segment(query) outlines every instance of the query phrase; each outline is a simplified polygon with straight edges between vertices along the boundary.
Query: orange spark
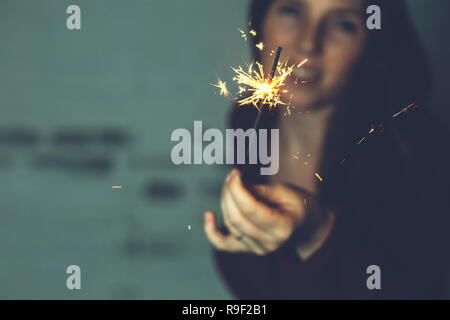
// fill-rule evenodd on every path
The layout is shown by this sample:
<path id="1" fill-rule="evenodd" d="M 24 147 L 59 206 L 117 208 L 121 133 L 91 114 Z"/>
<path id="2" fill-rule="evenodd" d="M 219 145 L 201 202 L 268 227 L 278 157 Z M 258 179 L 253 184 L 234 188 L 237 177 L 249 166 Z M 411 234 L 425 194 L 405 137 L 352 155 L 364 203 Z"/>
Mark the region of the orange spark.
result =
<path id="1" fill-rule="evenodd" d="M 287 61 L 277 66 L 277 75 L 274 76 L 273 79 L 266 75 L 262 65 L 259 62 L 251 63 L 246 72 L 240 65 L 238 68 L 232 68 L 236 75 L 233 79 L 237 84 L 245 87 L 250 94 L 249 96 L 238 101 L 240 106 L 247 105 L 252 105 L 260 111 L 260 106 L 267 105 L 270 109 L 279 105 L 288 105 L 281 99 L 281 95 L 287 92 L 284 88 L 286 79 L 293 71 L 295 66 L 287 67 Z"/>
<path id="2" fill-rule="evenodd" d="M 299 160 L 299 152 L 296 152 L 292 157 L 297 160 Z"/>
<path id="3" fill-rule="evenodd" d="M 323 182 L 323 178 L 317 173 L 315 173 L 316 177 L 322 182 Z"/>
<path id="4" fill-rule="evenodd" d="M 211 85 L 220 89 L 220 95 L 225 96 L 223 97 L 228 97 L 230 93 L 229 92 L 227 88 L 226 83 L 222 81 L 219 79 L 217 83 L 218 84 L 211 84 Z"/>
<path id="5" fill-rule="evenodd" d="M 250 30 L 249 32 L 254 38 L 257 34 L 258 33 L 254 30 Z"/>
<path id="6" fill-rule="evenodd" d="M 261 52 L 264 48 L 264 43 L 262 42 L 258 43 L 256 46 Z"/>
<path id="7" fill-rule="evenodd" d="M 237 29 L 241 34 L 241 38 L 243 38 L 246 42 L 247 40 L 247 36 L 246 34 L 242 29 L 238 28 Z"/>
<path id="8" fill-rule="evenodd" d="M 301 62 L 301 63 L 297 65 L 297 68 L 299 68 L 305 64 L 308 60 L 309 59 L 305 59 L 305 60 Z"/>
<path id="9" fill-rule="evenodd" d="M 367 137 L 363 137 L 357 144 L 359 145 L 360 144 L 367 139 L 365 138 Z"/>
<path id="10" fill-rule="evenodd" d="M 122 189 L 122 186 L 112 186 L 112 189 Z"/>
<path id="11" fill-rule="evenodd" d="M 419 106 L 414 103 L 413 103 L 408 106 L 404 108 L 399 112 L 394 115 L 393 116 L 394 119 L 396 117 L 403 113 L 410 111 L 408 110 L 419 108 L 417 107 Z"/>

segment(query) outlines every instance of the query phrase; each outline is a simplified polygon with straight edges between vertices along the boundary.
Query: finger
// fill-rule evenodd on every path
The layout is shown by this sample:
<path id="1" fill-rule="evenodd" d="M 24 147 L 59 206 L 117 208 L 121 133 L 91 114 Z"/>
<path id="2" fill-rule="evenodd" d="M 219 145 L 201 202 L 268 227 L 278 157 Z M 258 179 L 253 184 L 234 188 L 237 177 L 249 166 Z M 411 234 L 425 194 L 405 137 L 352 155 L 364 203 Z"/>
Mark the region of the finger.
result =
<path id="1" fill-rule="evenodd" d="M 230 233 L 237 237 L 241 234 L 240 232 L 232 222 L 230 218 L 230 212 L 229 206 L 227 206 L 225 199 L 226 199 L 225 195 L 226 193 L 227 192 L 223 191 L 220 203 L 223 216 L 223 220 L 225 225 Z"/>
<path id="2" fill-rule="evenodd" d="M 227 219 L 233 228 L 237 230 L 238 234 L 244 234 L 248 237 L 257 241 L 257 242 L 265 241 L 265 230 L 264 230 L 244 216 L 232 197 L 229 191 L 223 194 L 223 198 L 224 206 L 226 211 Z"/>
<path id="3" fill-rule="evenodd" d="M 263 254 L 268 251 L 265 245 L 265 243 L 269 241 L 263 230 L 262 230 L 243 217 L 230 195 L 228 191 L 223 197 L 224 216 L 224 220 L 228 222 L 231 226 L 230 230 L 237 238 L 241 237 L 240 241 L 247 245 L 248 249 L 253 252 L 257 254 Z"/>
<path id="4" fill-rule="evenodd" d="M 211 211 L 206 211 L 205 214 L 205 219 L 204 230 L 207 237 L 211 244 L 218 250 L 236 253 L 237 252 L 248 252 L 247 247 L 243 243 L 239 241 L 232 235 L 224 235 L 217 229 L 216 224 L 216 219 L 215 214 Z"/>
<path id="5" fill-rule="evenodd" d="M 272 205 L 284 209 L 288 209 L 292 207 L 297 208 L 303 206 L 303 199 L 306 197 L 303 197 L 298 193 L 286 186 L 281 184 L 275 185 L 258 185 L 252 186 L 252 190 L 256 197 L 256 198 L 260 198 Z"/>
<path id="6" fill-rule="evenodd" d="M 254 197 L 248 189 L 243 185 L 240 174 L 234 174 L 229 180 L 228 185 L 224 187 L 229 189 L 229 191 L 234 201 L 240 209 L 243 215 L 251 221 L 264 229 L 268 225 L 272 224 L 276 219 L 276 212 L 270 207 L 261 201 Z"/>

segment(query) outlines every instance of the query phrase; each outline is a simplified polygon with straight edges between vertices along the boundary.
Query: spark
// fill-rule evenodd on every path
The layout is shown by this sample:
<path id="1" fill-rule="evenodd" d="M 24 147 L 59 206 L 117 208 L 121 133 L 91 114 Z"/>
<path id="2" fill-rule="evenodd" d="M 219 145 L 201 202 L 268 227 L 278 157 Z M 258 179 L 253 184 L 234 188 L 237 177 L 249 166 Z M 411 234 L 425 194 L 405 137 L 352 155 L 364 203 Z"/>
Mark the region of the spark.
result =
<path id="1" fill-rule="evenodd" d="M 293 71 L 295 66 L 287 66 L 287 61 L 276 66 L 278 73 L 272 77 L 267 76 L 261 63 L 257 62 L 250 64 L 247 71 L 240 66 L 237 68 L 231 68 L 235 72 L 235 76 L 233 79 L 237 84 L 246 88 L 246 90 L 251 95 L 238 101 L 239 106 L 248 105 L 252 105 L 260 111 L 260 106 L 268 105 L 269 110 L 279 105 L 288 105 L 282 100 L 281 95 L 288 92 L 284 88 L 286 79 Z"/>
<path id="2" fill-rule="evenodd" d="M 257 33 L 255 30 L 250 30 L 249 33 L 254 37 L 256 37 Z"/>
<path id="3" fill-rule="evenodd" d="M 299 160 L 299 152 L 296 152 L 292 157 L 297 160 Z"/>
<path id="4" fill-rule="evenodd" d="M 291 109 L 291 107 L 290 106 L 286 106 L 286 110 L 284 114 L 282 115 L 286 116 L 290 116 L 292 112 Z"/>
<path id="5" fill-rule="evenodd" d="M 291 107 L 292 100 L 294 95 L 292 94 L 290 97 L 290 99 L 288 105 L 286 106 L 286 110 L 284 114 L 282 115 L 287 116 L 291 116 L 293 108 L 294 110 L 295 108 L 296 107 Z"/>
<path id="6" fill-rule="evenodd" d="M 305 59 L 305 60 L 301 62 L 301 63 L 297 65 L 297 68 L 299 68 L 305 64 L 307 61 L 308 63 L 308 59 Z"/>
<path id="7" fill-rule="evenodd" d="M 191 225 L 188 225 L 188 230 L 191 230 Z"/>
<path id="8" fill-rule="evenodd" d="M 261 52 L 264 48 L 264 43 L 262 42 L 258 43 L 256 46 Z"/>
<path id="9" fill-rule="evenodd" d="M 323 178 L 317 173 L 315 173 L 316 177 L 322 182 L 323 182 Z"/>
<path id="10" fill-rule="evenodd" d="M 238 88 L 239 90 L 238 95 L 240 95 L 245 92 L 246 92 L 246 88 L 244 88 L 240 86 Z"/>
<path id="11" fill-rule="evenodd" d="M 271 50 L 270 56 L 273 56 L 275 54 L 275 50 Z"/>
<path id="12" fill-rule="evenodd" d="M 357 144 L 359 145 L 360 144 L 367 139 L 365 138 L 367 137 L 363 137 Z"/>
<path id="13" fill-rule="evenodd" d="M 413 103 L 408 106 L 404 108 L 399 112 L 393 115 L 393 119 L 394 118 L 400 115 L 401 114 L 402 114 L 409 111 L 409 110 L 418 108 L 418 105 L 414 103 Z"/>
<path id="14" fill-rule="evenodd" d="M 112 186 L 112 189 L 122 189 L 122 186 Z"/>
<path id="15" fill-rule="evenodd" d="M 218 84 L 211 84 L 211 85 L 220 89 L 220 95 L 225 96 L 223 97 L 228 97 L 230 94 L 228 89 L 227 88 L 226 82 L 224 82 L 219 79 L 217 83 Z"/>
<path id="16" fill-rule="evenodd" d="M 241 34 L 241 38 L 243 38 L 246 42 L 247 40 L 247 35 L 242 29 L 238 28 L 237 29 Z"/>

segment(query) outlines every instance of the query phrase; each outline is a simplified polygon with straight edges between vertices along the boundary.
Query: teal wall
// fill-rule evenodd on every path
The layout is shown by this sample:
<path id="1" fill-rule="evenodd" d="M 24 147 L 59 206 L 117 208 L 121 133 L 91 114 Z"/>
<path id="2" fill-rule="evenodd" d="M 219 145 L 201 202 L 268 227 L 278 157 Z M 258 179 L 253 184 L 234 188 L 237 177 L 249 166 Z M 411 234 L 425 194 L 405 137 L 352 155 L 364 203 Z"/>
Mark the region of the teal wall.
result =
<path id="1" fill-rule="evenodd" d="M 1 0 L 0 5 L 0 138 L 0 253 L 0 298 L 229 298 L 213 268 L 208 244 L 204 237 L 202 221 L 204 209 L 218 209 L 219 191 L 227 170 L 219 167 L 176 167 L 170 164 L 170 133 L 177 128 L 192 128 L 194 120 L 203 120 L 205 127 L 224 128 L 229 102 L 215 94 L 209 83 L 216 82 L 217 76 L 230 77 L 230 66 L 247 60 L 248 50 L 235 28 L 246 25 L 246 1 L 190 1 L 98 0 L 94 1 L 30 0 Z M 67 291 L 65 268 L 71 264 L 80 265 L 82 272 L 82 291 Z M 82 31 L 69 31 L 66 27 L 66 7 L 74 2 L 82 9 Z M 123 190 L 113 190 L 112 185 L 123 185 Z"/>

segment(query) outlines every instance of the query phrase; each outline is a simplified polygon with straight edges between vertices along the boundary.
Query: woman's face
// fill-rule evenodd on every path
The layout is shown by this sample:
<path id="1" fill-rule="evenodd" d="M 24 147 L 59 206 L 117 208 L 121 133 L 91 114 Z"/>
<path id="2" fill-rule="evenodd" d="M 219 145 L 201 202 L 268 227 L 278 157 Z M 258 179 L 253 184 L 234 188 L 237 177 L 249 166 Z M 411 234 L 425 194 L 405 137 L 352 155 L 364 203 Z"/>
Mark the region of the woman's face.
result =
<path id="1" fill-rule="evenodd" d="M 270 52 L 280 46 L 283 48 L 282 60 L 288 58 L 289 65 L 298 64 L 307 58 L 308 62 L 300 68 L 296 69 L 287 82 L 288 96 L 283 99 L 291 99 L 291 105 L 300 108 L 315 107 L 336 102 L 350 76 L 352 69 L 362 54 L 366 37 L 366 31 L 363 4 L 361 0 L 274 0 L 266 16 L 263 26 L 263 39 L 265 48 L 262 52 L 262 60 L 265 70 L 270 70 L 275 56 Z"/>

